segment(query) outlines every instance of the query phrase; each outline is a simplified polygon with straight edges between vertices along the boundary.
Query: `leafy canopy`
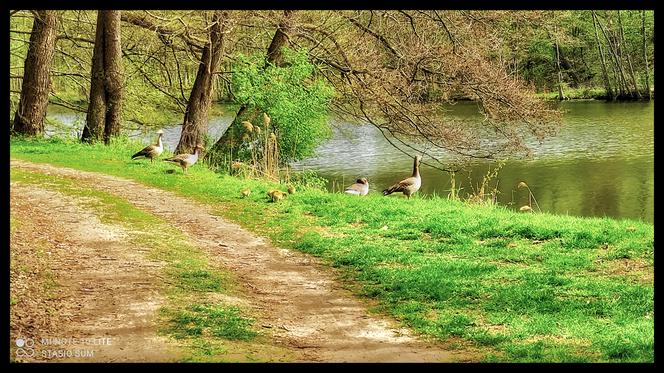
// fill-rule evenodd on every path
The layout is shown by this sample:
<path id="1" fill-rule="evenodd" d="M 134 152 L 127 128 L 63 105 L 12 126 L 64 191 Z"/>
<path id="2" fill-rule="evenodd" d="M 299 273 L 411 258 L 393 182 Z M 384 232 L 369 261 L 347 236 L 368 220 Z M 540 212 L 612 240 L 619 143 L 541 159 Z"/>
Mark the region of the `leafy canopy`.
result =
<path id="1" fill-rule="evenodd" d="M 328 122 L 328 106 L 335 92 L 331 86 L 314 76 L 315 68 L 308 60 L 306 52 L 285 48 L 283 52 L 284 62 L 283 67 L 265 63 L 264 55 L 256 54 L 250 56 L 240 55 L 232 76 L 233 91 L 236 102 L 249 108 L 267 113 L 271 118 L 271 123 L 274 127 L 280 147 L 280 157 L 282 161 L 298 160 L 313 154 L 316 147 L 332 135 Z"/>

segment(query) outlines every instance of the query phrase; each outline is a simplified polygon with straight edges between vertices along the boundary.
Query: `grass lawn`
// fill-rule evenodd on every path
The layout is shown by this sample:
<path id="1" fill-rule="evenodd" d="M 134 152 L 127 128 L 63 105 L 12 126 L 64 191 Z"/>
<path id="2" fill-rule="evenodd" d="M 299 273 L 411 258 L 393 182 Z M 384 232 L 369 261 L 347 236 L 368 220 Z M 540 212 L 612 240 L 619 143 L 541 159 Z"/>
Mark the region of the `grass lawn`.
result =
<path id="1" fill-rule="evenodd" d="M 298 192 L 277 203 L 267 202 L 266 192 L 279 185 L 257 180 L 242 179 L 212 172 L 202 163 L 191 167 L 187 176 L 183 176 L 181 170 L 164 162 L 130 161 L 131 155 L 145 145 L 120 141 L 110 146 L 82 144 L 64 140 L 27 140 L 11 139 L 10 157 L 120 176 L 177 193 L 211 205 L 219 214 L 271 239 L 277 245 L 310 253 L 341 269 L 344 283 L 358 294 L 376 300 L 378 311 L 389 314 L 424 335 L 448 342 L 451 348 L 469 346 L 486 350 L 484 361 L 600 362 L 607 361 L 654 362 L 654 226 L 638 221 L 517 213 L 504 208 L 472 205 L 436 197 L 407 199 L 376 194 L 360 197 L 298 187 Z M 253 190 L 249 197 L 243 199 L 239 191 L 246 188 Z M 200 307 L 188 311 L 191 315 L 210 311 Z"/>

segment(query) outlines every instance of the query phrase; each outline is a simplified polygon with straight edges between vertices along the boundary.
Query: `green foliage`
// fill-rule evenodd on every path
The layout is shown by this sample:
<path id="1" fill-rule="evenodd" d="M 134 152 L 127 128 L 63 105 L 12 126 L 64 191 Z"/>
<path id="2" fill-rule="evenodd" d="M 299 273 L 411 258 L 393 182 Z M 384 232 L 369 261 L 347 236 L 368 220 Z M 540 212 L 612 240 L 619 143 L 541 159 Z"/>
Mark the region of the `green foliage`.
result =
<path id="1" fill-rule="evenodd" d="M 280 159 L 284 162 L 301 159 L 312 154 L 317 146 L 332 135 L 328 123 L 328 105 L 334 94 L 334 89 L 323 81 L 315 78 L 313 65 L 308 61 L 306 51 L 294 51 L 284 48 L 284 67 L 271 65 L 265 66 L 264 56 L 260 54 L 248 56 L 240 55 L 232 77 L 234 97 L 237 103 L 268 114 L 272 118 L 271 125 L 275 126 L 279 145 Z"/>
<path id="2" fill-rule="evenodd" d="M 126 77 L 123 96 L 123 117 L 125 121 L 133 121 L 138 123 L 156 127 L 181 122 L 183 117 L 183 108 L 170 99 L 157 89 L 155 89 L 133 71 L 133 65 L 125 60 L 124 62 L 125 75 Z"/>
<path id="3" fill-rule="evenodd" d="M 305 188 L 310 188 L 324 190 L 329 180 L 319 176 L 315 171 L 299 171 L 301 172 L 296 172 L 290 175 L 290 182 L 297 185 L 301 186 Z"/>

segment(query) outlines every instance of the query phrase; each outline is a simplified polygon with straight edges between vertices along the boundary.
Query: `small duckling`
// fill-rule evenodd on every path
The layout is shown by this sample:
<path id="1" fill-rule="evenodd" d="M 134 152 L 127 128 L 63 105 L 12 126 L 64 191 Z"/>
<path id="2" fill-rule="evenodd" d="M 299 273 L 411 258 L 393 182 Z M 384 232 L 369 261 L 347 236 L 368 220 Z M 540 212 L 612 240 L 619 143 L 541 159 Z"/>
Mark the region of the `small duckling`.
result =
<path id="1" fill-rule="evenodd" d="M 296 190 L 294 186 L 290 185 L 287 190 L 288 192 L 288 194 L 294 194 Z"/>
<path id="2" fill-rule="evenodd" d="M 244 198 L 248 197 L 251 193 L 251 190 L 247 188 L 248 189 L 243 189 L 241 192 L 241 193 Z"/>
<path id="3" fill-rule="evenodd" d="M 268 192 L 268 196 L 271 200 L 272 202 L 276 202 L 283 199 L 286 195 L 285 193 L 278 190 L 272 190 Z"/>
<path id="4" fill-rule="evenodd" d="M 532 212 L 532 208 L 528 205 L 526 205 L 522 206 L 519 210 L 519 211 L 524 212 Z"/>

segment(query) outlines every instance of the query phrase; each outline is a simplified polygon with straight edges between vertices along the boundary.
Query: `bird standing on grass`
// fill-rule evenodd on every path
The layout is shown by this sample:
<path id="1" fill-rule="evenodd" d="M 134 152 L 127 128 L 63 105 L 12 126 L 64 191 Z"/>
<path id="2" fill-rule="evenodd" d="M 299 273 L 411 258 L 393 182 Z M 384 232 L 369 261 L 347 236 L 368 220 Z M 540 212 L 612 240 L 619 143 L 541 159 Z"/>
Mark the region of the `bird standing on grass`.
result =
<path id="1" fill-rule="evenodd" d="M 143 149 L 132 156 L 132 160 L 142 157 L 151 159 L 150 160 L 153 164 L 154 158 L 158 157 L 163 151 L 163 145 L 162 140 L 163 132 L 164 131 L 160 130 L 157 132 L 158 136 L 157 143 L 148 146 Z"/>
<path id="2" fill-rule="evenodd" d="M 197 162 L 199 155 L 200 150 L 204 149 L 202 145 L 198 144 L 195 148 L 194 154 L 187 154 L 187 153 L 175 155 L 175 156 L 165 159 L 164 161 L 178 164 L 183 170 L 183 174 L 186 174 L 188 168 Z"/>
<path id="3" fill-rule="evenodd" d="M 409 198 L 420 189 L 421 185 L 421 179 L 419 171 L 419 164 L 422 158 L 420 155 L 417 155 L 414 160 L 413 171 L 412 176 L 401 181 L 384 190 L 382 195 L 388 195 L 397 192 L 401 192 Z"/>
<path id="4" fill-rule="evenodd" d="M 272 202 L 276 202 L 283 199 L 287 196 L 287 194 L 279 190 L 272 190 L 267 193 L 268 197 Z"/>
<path id="5" fill-rule="evenodd" d="M 369 184 L 367 179 L 365 178 L 361 178 L 356 180 L 356 182 L 345 189 L 344 193 L 355 195 L 363 196 L 368 194 L 369 188 Z"/>

